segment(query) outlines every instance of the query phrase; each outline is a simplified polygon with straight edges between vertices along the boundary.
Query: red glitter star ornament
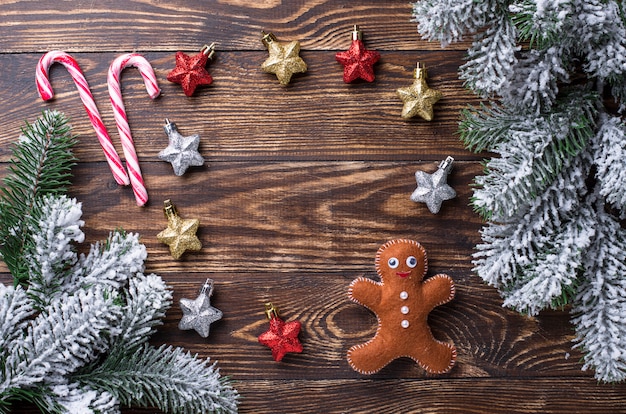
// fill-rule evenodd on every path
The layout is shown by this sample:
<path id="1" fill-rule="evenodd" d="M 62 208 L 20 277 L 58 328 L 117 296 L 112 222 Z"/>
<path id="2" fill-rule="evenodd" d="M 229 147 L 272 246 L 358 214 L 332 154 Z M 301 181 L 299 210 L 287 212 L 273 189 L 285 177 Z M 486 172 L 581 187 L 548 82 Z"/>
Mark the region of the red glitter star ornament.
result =
<path id="1" fill-rule="evenodd" d="M 301 353 L 303 349 L 298 337 L 302 324 L 298 321 L 292 321 L 285 323 L 278 315 L 278 309 L 275 308 L 272 303 L 265 303 L 265 311 L 266 315 L 270 321 L 270 329 L 258 336 L 258 342 L 271 348 L 273 359 L 278 362 L 288 353 Z"/>
<path id="2" fill-rule="evenodd" d="M 176 66 L 167 76 L 167 80 L 181 85 L 186 96 L 192 96 L 198 85 L 208 85 L 212 83 L 213 79 L 205 68 L 206 62 L 214 56 L 215 52 L 215 45 L 213 42 L 211 45 L 203 47 L 197 55 L 190 56 L 180 51 L 176 52 Z"/>
<path id="3" fill-rule="evenodd" d="M 376 51 L 371 51 L 366 49 L 362 41 L 362 33 L 356 24 L 352 33 L 352 43 L 349 49 L 344 52 L 338 52 L 335 59 L 344 66 L 344 72 L 343 79 L 346 84 L 360 78 L 368 82 L 373 82 L 375 78 L 373 66 L 380 58 L 380 54 Z"/>

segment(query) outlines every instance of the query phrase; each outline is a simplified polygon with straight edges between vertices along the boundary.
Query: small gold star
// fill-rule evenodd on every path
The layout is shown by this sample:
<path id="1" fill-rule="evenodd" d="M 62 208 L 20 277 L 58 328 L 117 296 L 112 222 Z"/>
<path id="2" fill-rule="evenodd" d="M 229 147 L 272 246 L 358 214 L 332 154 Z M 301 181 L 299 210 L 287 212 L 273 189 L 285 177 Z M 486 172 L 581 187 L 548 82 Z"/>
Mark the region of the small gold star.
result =
<path id="1" fill-rule="evenodd" d="M 183 219 L 178 215 L 175 207 L 169 199 L 164 202 L 164 211 L 168 221 L 168 227 L 164 230 L 157 234 L 157 239 L 161 242 L 169 246 L 170 252 L 174 259 L 179 259 L 186 250 L 196 251 L 201 249 L 201 243 L 196 234 L 199 224 L 199 219 Z"/>
<path id="2" fill-rule="evenodd" d="M 269 57 L 265 60 L 261 66 L 262 70 L 268 73 L 275 74 L 281 85 L 286 86 L 290 81 L 293 74 L 306 72 L 307 66 L 303 59 L 299 56 L 300 48 L 300 43 L 297 41 L 293 41 L 285 45 L 276 41 L 276 37 L 271 33 L 267 34 L 262 31 L 262 40 L 269 52 Z"/>
<path id="3" fill-rule="evenodd" d="M 404 104 L 402 112 L 402 117 L 408 119 L 418 115 L 429 122 L 433 119 L 433 105 L 442 98 L 442 94 L 439 90 L 431 89 L 426 82 L 426 68 L 420 67 L 418 63 L 414 76 L 415 80 L 411 86 L 397 89 L 397 93 Z"/>

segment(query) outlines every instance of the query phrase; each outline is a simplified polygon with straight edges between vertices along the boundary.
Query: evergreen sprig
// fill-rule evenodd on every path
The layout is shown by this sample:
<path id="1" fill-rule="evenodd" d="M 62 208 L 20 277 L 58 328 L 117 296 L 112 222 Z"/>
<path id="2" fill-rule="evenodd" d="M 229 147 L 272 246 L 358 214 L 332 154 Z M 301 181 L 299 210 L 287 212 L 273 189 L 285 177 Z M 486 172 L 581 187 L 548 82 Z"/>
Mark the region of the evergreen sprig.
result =
<path id="1" fill-rule="evenodd" d="M 595 95 L 576 91 L 565 95 L 562 99 L 567 103 L 567 108 L 557 105 L 548 113 L 535 116 L 517 116 L 516 122 L 510 122 L 514 115 L 500 112 L 504 120 L 495 119 L 487 120 L 478 130 L 483 130 L 487 127 L 500 124 L 490 134 L 501 134 L 497 141 L 485 148 L 500 155 L 487 162 L 485 174 L 475 178 L 476 188 L 472 201 L 474 207 L 483 217 L 493 219 L 513 216 L 518 209 L 543 192 L 553 181 L 560 172 L 565 162 L 578 154 L 587 145 L 594 133 L 596 99 Z M 461 139 L 469 140 L 477 135 L 473 132 L 461 130 Z M 483 115 L 480 119 L 485 120 L 488 115 Z M 476 145 L 472 142 L 467 142 L 471 147 Z M 477 121 L 473 119 L 464 125 Z"/>
<path id="2" fill-rule="evenodd" d="M 158 275 L 144 275 L 147 252 L 138 235 L 119 230 L 112 232 L 104 242 L 92 245 L 88 253 L 79 255 L 75 245 L 84 241 L 81 203 L 65 195 L 73 162 L 71 147 L 75 142 L 63 116 L 55 112 L 45 112 L 39 120 L 27 127 L 14 152 L 15 156 L 0 199 L 0 224 L 7 224 L 1 230 L 3 259 L 9 263 L 16 283 L 8 288 L 0 283 L 0 414 L 7 413 L 14 401 L 27 401 L 36 405 L 44 413 L 65 414 L 72 413 L 119 414 L 121 405 L 157 406 L 166 412 L 186 414 L 205 413 L 233 413 L 237 411 L 238 395 L 227 379 L 221 377 L 215 364 L 200 360 L 179 348 L 163 347 L 155 348 L 146 344 L 172 303 L 172 292 Z"/>
<path id="3" fill-rule="evenodd" d="M 475 247 L 474 269 L 483 280 L 497 288 L 504 299 L 504 305 L 530 315 L 536 315 L 543 309 L 572 305 L 572 322 L 576 330 L 578 346 L 585 352 L 583 369 L 593 368 L 600 381 L 626 381 L 626 232 L 618 219 L 626 216 L 626 122 L 603 104 L 612 97 L 621 111 L 626 110 L 626 2 L 614 0 L 477 0 L 457 2 L 450 0 L 422 0 L 413 5 L 419 32 L 427 39 L 440 41 L 442 45 L 470 37 L 472 42 L 466 61 L 459 69 L 460 78 L 478 95 L 491 101 L 463 111 L 459 129 L 461 137 L 467 148 L 476 152 L 489 151 L 495 156 L 484 162 L 484 174 L 475 178 L 472 206 L 487 222 L 481 231 L 482 242 Z"/>
<path id="4" fill-rule="evenodd" d="M 544 49 L 558 42 L 559 38 L 559 25 L 563 23 L 563 16 L 559 16 L 559 10 L 551 6 L 559 6 L 555 4 L 546 3 L 547 7 L 541 12 L 546 16 L 539 20 L 535 19 L 538 11 L 536 3 L 532 1 L 521 1 L 513 6 L 514 14 L 512 14 L 511 20 L 517 29 L 519 40 L 521 42 L 529 42 L 529 48 Z"/>
<path id="5" fill-rule="evenodd" d="M 4 381 L 0 390 L 0 401 L 5 393 L 18 388 L 27 389 L 32 385 L 58 380 L 91 362 L 101 353 L 107 350 L 108 337 L 115 328 L 115 321 L 120 317 L 121 309 L 113 303 L 113 292 L 106 291 L 99 287 L 90 290 L 78 292 L 71 296 L 64 296 L 49 306 L 30 323 L 23 336 L 13 343 L 11 349 L 5 350 L 7 357 L 5 361 Z"/>
<path id="6" fill-rule="evenodd" d="M 587 249 L 587 257 L 596 259 L 584 261 L 585 272 L 589 276 L 583 280 L 583 285 L 578 291 L 573 310 L 573 322 L 576 328 L 576 346 L 585 352 L 583 369 L 595 369 L 597 378 L 611 382 L 623 381 L 626 370 L 626 361 L 622 355 L 626 347 L 626 325 L 623 320 L 626 312 L 626 232 L 615 220 L 599 208 L 596 217 L 596 236 Z"/>
<path id="7" fill-rule="evenodd" d="M 485 31 L 478 35 L 476 40 L 468 52 L 468 61 L 460 67 L 460 78 L 465 81 L 464 85 L 474 90 L 482 96 L 490 96 L 505 87 L 508 77 L 518 60 L 515 54 L 522 48 L 516 44 L 514 35 L 516 26 L 507 18 L 507 13 L 501 12 L 499 17 L 493 26 L 488 27 Z M 489 76 L 485 76 L 485 72 L 489 72 Z"/>
<path id="8" fill-rule="evenodd" d="M 525 120 L 519 113 L 508 111 L 501 106 L 493 104 L 489 106 L 482 102 L 478 108 L 470 106 L 462 110 L 461 115 L 461 120 L 459 125 L 460 137 L 467 149 L 477 153 L 495 148 L 499 144 L 507 139 L 509 130 L 515 125 Z"/>
<path id="9" fill-rule="evenodd" d="M 65 115 L 56 111 L 45 111 L 35 122 L 24 127 L 18 142 L 12 150 L 12 156 L 9 166 L 9 173 L 4 180 L 4 185 L 0 194 L 0 254 L 10 270 L 16 283 L 26 285 L 29 277 L 23 256 L 28 246 L 32 244 L 32 234 L 29 229 L 39 220 L 41 214 L 36 202 L 37 198 L 46 194 L 65 194 L 70 184 L 71 170 L 76 160 L 71 150 L 77 141 L 71 133 L 71 128 Z"/>
<path id="10" fill-rule="evenodd" d="M 133 405 L 143 407 L 157 407 L 165 412 L 177 414 L 194 413 L 231 413 L 236 411 L 236 393 L 232 388 L 225 386 L 222 393 L 210 391 L 218 382 L 224 382 L 214 364 L 210 364 L 208 360 L 202 360 L 181 349 L 163 345 L 157 348 L 147 345 L 139 346 L 130 356 L 125 349 L 117 348 L 101 363 L 87 373 L 79 373 L 72 378 L 81 385 L 96 389 L 105 390 L 112 395 L 123 405 Z"/>
<path id="11" fill-rule="evenodd" d="M 626 171 L 626 126 L 619 117 L 613 116 L 605 116 L 603 120 L 602 125 L 598 132 L 598 139 L 594 141 L 594 146 L 593 146 L 596 169 L 597 169 L 595 177 L 598 181 L 599 191 L 601 196 L 606 197 L 607 202 L 614 208 L 621 212 L 621 218 L 626 217 L 626 187 L 624 184 L 624 177 L 619 174 L 615 174 L 615 171 Z"/>
<path id="12" fill-rule="evenodd" d="M 21 401 L 28 401 L 39 409 L 42 413 L 57 414 L 64 414 L 63 407 L 58 403 L 45 397 L 50 393 L 50 389 L 46 387 L 34 387 L 31 389 L 23 389 L 15 388 L 4 394 L 2 399 L 0 399 L 0 414 L 10 414 L 13 403 Z"/>

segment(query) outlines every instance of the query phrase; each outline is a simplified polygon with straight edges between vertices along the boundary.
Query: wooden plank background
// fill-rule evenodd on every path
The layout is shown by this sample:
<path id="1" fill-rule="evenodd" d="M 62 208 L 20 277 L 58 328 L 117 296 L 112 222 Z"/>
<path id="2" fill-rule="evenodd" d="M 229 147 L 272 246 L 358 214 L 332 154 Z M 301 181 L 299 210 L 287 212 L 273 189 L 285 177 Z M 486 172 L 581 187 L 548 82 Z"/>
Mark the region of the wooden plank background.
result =
<path id="1" fill-rule="evenodd" d="M 38 2 L 1 0 L 0 5 L 0 171 L 4 176 L 11 149 L 25 120 L 32 121 L 46 108 L 65 111 L 81 141 L 74 151 L 79 158 L 71 194 L 83 203 L 86 239 L 95 243 L 117 227 L 139 233 L 148 250 L 147 272 L 160 274 L 173 289 L 175 302 L 184 297 L 194 298 L 206 277 L 216 280 L 213 304 L 224 312 L 224 319 L 212 326 L 209 339 L 176 328 L 182 311 L 174 304 L 152 342 L 173 344 L 218 361 L 222 374 L 232 377 L 241 396 L 241 413 L 449 413 L 626 412 L 626 386 L 597 384 L 591 372 L 581 372 L 581 353 L 570 348 L 574 337 L 567 310 L 545 312 L 532 319 L 502 308 L 500 296 L 472 273 L 471 257 L 482 224 L 469 205 L 472 178 L 483 171 L 480 162 L 489 155 L 466 152 L 456 133 L 460 109 L 479 102 L 456 77 L 468 43 L 453 44 L 446 49 L 419 39 L 408 1 L 283 0 L 244 0 L 182 1 L 135 0 Z M 408 359 L 397 360 L 374 376 L 363 376 L 351 370 L 344 356 L 350 346 L 368 340 L 375 333 L 375 316 L 347 300 L 347 285 L 358 276 L 375 277 L 373 262 L 377 247 L 394 237 L 420 240 L 429 254 L 430 274 L 447 273 L 457 282 L 457 298 L 432 312 L 430 322 L 436 337 L 456 343 L 459 361 L 448 375 L 428 375 Z M 50 72 L 57 99 L 47 104 L 39 100 L 34 81 L 35 66 L 42 53 L 56 48 L 70 52 L 81 64 L 109 131 L 121 153 L 106 87 L 106 72 L 111 61 L 121 53 L 140 52 L 153 64 L 163 93 L 153 102 L 147 96 L 137 70 L 129 67 L 122 75 L 122 91 L 151 202 L 144 208 L 137 207 L 130 188 L 116 186 L 70 77 L 62 66 L 54 64 Z M 303 354 L 290 354 L 277 364 L 255 338 L 268 327 L 262 310 L 265 301 L 274 301 L 285 319 L 302 321 Z M 300 40 L 308 73 L 295 76 L 286 89 L 259 68 L 267 54 L 260 40 L 260 30 L 271 31 L 282 41 Z M 161 203 L 170 197 L 183 217 L 200 219 L 203 249 L 176 262 L 155 235 L 166 226 Z M 199 88 L 191 99 L 166 80 L 178 49 L 192 54 L 209 42 L 217 42 L 218 53 L 208 68 L 215 80 L 211 86 Z M 428 65 L 430 86 L 444 92 L 433 121 L 403 120 L 396 89 L 410 84 L 417 60 Z M 437 216 L 410 200 L 416 170 L 433 171 L 448 154 L 456 159 L 449 181 L 459 196 L 445 203 Z M 367 47 L 381 52 L 374 83 L 345 84 L 334 53 L 348 48 L 353 24 L 361 25 Z M 168 144 L 162 128 L 165 117 L 176 123 L 183 135 L 201 134 L 200 151 L 207 161 L 178 178 L 156 154 Z M 10 284 L 11 278 L 2 264 L 0 281 Z M 33 413 L 33 407 L 21 406 L 15 412 Z M 124 409 L 127 414 L 154 410 Z"/>

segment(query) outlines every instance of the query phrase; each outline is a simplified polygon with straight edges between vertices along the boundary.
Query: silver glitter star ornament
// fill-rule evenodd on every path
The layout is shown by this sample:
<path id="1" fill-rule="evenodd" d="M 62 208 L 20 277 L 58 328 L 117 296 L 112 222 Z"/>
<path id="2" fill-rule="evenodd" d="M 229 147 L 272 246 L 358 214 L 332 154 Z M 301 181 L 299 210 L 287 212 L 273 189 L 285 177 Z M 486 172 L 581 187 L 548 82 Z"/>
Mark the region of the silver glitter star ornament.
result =
<path id="1" fill-rule="evenodd" d="M 169 139 L 169 145 L 157 155 L 160 159 L 171 163 L 176 176 L 182 176 L 190 166 L 202 166 L 204 163 L 204 159 L 198 152 L 199 141 L 200 137 L 196 134 L 184 138 L 179 132 L 175 124 L 166 119 L 164 129 Z"/>
<path id="2" fill-rule="evenodd" d="M 179 323 L 179 330 L 188 330 L 193 329 L 204 338 L 208 337 L 211 324 L 221 319 L 223 315 L 221 311 L 210 304 L 210 297 L 213 292 L 213 280 L 207 279 L 202 288 L 197 298 L 193 300 L 184 298 L 180 299 L 180 306 L 183 313 L 183 316 Z"/>
<path id="3" fill-rule="evenodd" d="M 456 197 L 456 193 L 454 189 L 447 184 L 447 178 L 452 168 L 453 158 L 449 156 L 439 164 L 438 170 L 431 174 L 426 173 L 422 171 L 417 171 L 415 175 L 417 183 L 417 187 L 410 197 L 413 202 L 422 202 L 426 204 L 431 213 L 436 214 L 439 212 L 442 202 Z"/>

